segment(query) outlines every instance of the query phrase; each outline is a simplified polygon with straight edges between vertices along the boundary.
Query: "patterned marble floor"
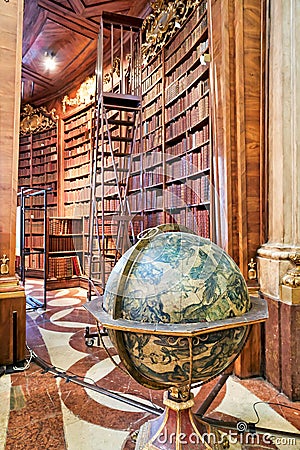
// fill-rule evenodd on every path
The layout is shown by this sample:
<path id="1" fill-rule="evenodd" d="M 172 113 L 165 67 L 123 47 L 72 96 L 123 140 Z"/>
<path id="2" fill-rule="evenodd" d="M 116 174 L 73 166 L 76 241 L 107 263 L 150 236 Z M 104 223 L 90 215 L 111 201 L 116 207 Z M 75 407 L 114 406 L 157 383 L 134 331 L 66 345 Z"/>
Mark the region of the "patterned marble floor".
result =
<path id="1" fill-rule="evenodd" d="M 27 370 L 3 375 L 0 380 L 0 450 L 34 449 L 79 450 L 133 450 L 135 446 L 134 440 L 135 432 L 144 423 L 155 416 L 94 391 L 44 371 L 32 361 Z M 80 288 L 73 288 L 47 292 L 47 310 L 40 309 L 27 313 L 27 346 L 51 366 L 65 372 L 71 377 L 115 391 L 144 403 L 162 406 L 162 392 L 149 390 L 140 386 L 133 380 L 114 366 L 103 348 L 96 345 L 89 347 L 85 345 L 84 332 L 86 325 L 95 327 L 94 320 L 82 306 L 86 299 L 86 291 Z M 240 380 L 231 375 L 206 413 L 207 417 L 238 422 L 257 422 L 256 410 L 259 417 L 259 427 L 286 431 L 290 433 L 300 433 L 300 402 L 291 402 L 262 379 Z M 268 435 L 261 435 L 254 440 L 235 432 L 228 435 L 230 448 L 234 450 L 270 449 L 291 450 L 300 450 L 300 440 L 284 434 L 272 438 Z M 199 407 L 217 381 L 215 380 L 206 384 L 195 392 L 195 410 Z M 28 280 L 26 284 L 26 293 L 42 300 L 41 283 L 36 280 Z M 106 346 L 111 346 L 106 337 Z M 112 347 L 111 352 L 118 358 Z"/>

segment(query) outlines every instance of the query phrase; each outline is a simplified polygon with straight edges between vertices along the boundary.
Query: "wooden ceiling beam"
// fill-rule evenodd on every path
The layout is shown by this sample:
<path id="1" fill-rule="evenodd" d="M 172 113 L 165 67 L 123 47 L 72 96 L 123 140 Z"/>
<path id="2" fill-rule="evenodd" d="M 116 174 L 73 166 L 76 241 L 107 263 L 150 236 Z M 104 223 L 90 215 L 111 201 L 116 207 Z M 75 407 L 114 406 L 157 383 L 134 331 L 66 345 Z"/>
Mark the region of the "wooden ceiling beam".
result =
<path id="1" fill-rule="evenodd" d="M 68 2 L 72 8 L 75 13 L 81 15 L 85 8 L 85 6 L 81 0 L 68 0 Z"/>
<path id="2" fill-rule="evenodd" d="M 48 17 L 55 22 L 60 24 L 67 28 L 91 39 L 94 39 L 98 34 L 98 28 L 96 25 L 82 17 L 79 17 L 74 13 L 57 3 L 53 1 L 50 3 L 46 0 L 38 0 L 38 6 L 48 11 Z"/>
<path id="3" fill-rule="evenodd" d="M 123 1 L 118 1 L 116 6 L 116 2 L 112 1 L 107 1 L 91 5 L 92 6 L 86 6 L 86 7 L 83 13 L 83 17 L 88 18 L 96 16 L 99 16 L 102 11 L 113 12 L 117 13 L 116 8 L 117 6 L 118 11 L 123 11 L 128 9 L 129 10 L 133 2 L 129 0 L 125 1 L 127 0 Z"/>
<path id="4" fill-rule="evenodd" d="M 28 67 L 24 65 L 22 67 L 22 77 L 31 81 L 33 81 L 41 86 L 48 88 L 48 87 L 53 85 L 50 79 L 46 77 L 44 77 L 37 73 L 33 71 Z"/>

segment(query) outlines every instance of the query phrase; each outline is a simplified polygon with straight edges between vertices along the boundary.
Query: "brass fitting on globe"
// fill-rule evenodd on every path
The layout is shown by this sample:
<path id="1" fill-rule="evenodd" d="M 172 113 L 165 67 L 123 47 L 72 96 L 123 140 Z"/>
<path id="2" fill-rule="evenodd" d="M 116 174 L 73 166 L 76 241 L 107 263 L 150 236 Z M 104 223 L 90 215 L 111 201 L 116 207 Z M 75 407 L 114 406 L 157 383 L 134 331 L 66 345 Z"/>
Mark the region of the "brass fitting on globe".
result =
<path id="1" fill-rule="evenodd" d="M 191 394 L 190 389 L 188 386 L 183 386 L 179 387 L 173 387 L 169 388 L 168 393 L 168 398 L 175 401 L 186 401 L 190 399 L 191 398 Z"/>

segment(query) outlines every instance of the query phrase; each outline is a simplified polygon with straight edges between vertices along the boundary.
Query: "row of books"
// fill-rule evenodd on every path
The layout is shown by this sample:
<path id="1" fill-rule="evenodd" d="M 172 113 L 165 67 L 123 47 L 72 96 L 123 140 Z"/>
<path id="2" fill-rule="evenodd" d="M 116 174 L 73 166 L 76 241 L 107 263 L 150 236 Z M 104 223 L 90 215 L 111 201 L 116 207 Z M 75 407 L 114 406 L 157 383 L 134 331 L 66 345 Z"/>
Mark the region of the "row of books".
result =
<path id="1" fill-rule="evenodd" d="M 50 172 L 57 171 L 57 161 L 55 160 L 53 161 L 46 162 L 44 165 L 33 165 L 32 168 L 32 174 L 36 175 L 41 174 L 45 172 L 49 173 Z"/>
<path id="2" fill-rule="evenodd" d="M 210 215 L 208 210 L 203 210 L 195 208 L 192 208 L 191 214 L 187 214 L 186 222 L 186 226 L 193 231 L 198 235 L 199 235 L 206 238 L 210 238 Z"/>
<path id="3" fill-rule="evenodd" d="M 34 165 L 38 165 L 45 164 L 49 162 L 57 161 L 57 153 L 48 153 L 50 154 L 46 154 L 39 157 L 33 157 L 32 160 L 32 164 Z"/>
<path id="4" fill-rule="evenodd" d="M 36 254 L 26 255 L 25 258 L 25 269 L 32 269 L 43 270 L 44 266 L 44 254 L 42 253 L 40 254 Z"/>
<path id="5" fill-rule="evenodd" d="M 162 224 L 165 223 L 164 213 L 159 211 L 155 211 L 157 212 L 149 213 L 145 214 L 144 217 L 144 229 L 151 228 Z"/>
<path id="6" fill-rule="evenodd" d="M 156 132 L 150 133 L 143 139 L 143 151 L 146 152 L 154 150 L 154 149 L 162 144 L 162 129 L 158 129 L 154 131 Z"/>
<path id="7" fill-rule="evenodd" d="M 50 154 L 55 153 L 57 152 L 57 148 L 56 145 L 52 145 L 48 147 L 46 147 L 43 145 L 41 145 L 41 147 L 32 151 L 32 155 L 35 157 L 40 157 L 38 156 L 46 155 Z"/>
<path id="8" fill-rule="evenodd" d="M 90 199 L 90 190 L 88 187 L 84 187 L 79 189 L 74 189 L 66 191 L 64 191 L 64 201 L 65 203 L 74 202 L 82 202 L 89 201 Z"/>
<path id="9" fill-rule="evenodd" d="M 144 105 L 151 102 L 153 99 L 162 93 L 162 85 L 161 83 L 157 83 L 155 84 L 154 84 L 152 89 L 148 91 L 147 92 L 143 97 L 143 103 Z"/>
<path id="10" fill-rule="evenodd" d="M 209 146 L 207 145 L 203 147 L 202 146 L 201 151 L 187 154 L 183 155 L 180 160 L 175 160 L 171 163 L 166 165 L 166 174 L 168 178 L 173 178 L 173 179 L 190 176 L 210 167 L 210 155 Z"/>
<path id="11" fill-rule="evenodd" d="M 25 150 L 24 152 L 24 147 L 23 149 L 20 145 L 19 158 L 19 162 L 25 159 L 29 159 L 31 156 L 31 154 L 30 150 L 25 149 Z"/>
<path id="12" fill-rule="evenodd" d="M 169 223 L 176 223 L 185 226 L 190 230 L 203 237 L 208 238 L 210 237 L 210 218 L 208 210 L 203 210 L 196 208 L 191 208 L 187 209 L 173 210 L 167 214 L 167 219 Z"/>
<path id="13" fill-rule="evenodd" d="M 162 79 L 162 66 L 157 67 L 157 70 L 151 72 L 150 75 L 142 79 L 142 94 L 143 94 L 153 85 L 158 81 Z"/>
<path id="14" fill-rule="evenodd" d="M 82 216 L 86 216 L 90 214 L 90 206 L 89 202 L 82 202 L 80 203 L 73 203 L 65 204 L 64 207 L 65 214 L 67 217 Z"/>
<path id="15" fill-rule="evenodd" d="M 49 183 L 55 183 L 57 180 L 57 176 L 56 172 L 49 172 L 39 175 L 34 175 L 32 178 L 32 184 L 35 185 L 46 185 L 47 183 L 47 187 L 49 187 Z"/>
<path id="16" fill-rule="evenodd" d="M 206 39 L 197 46 L 193 51 L 190 57 L 184 61 L 182 63 L 180 66 L 175 68 L 166 78 L 166 85 L 167 87 L 172 83 L 176 81 L 180 77 L 184 76 L 189 72 L 191 68 L 195 63 L 199 64 L 199 60 L 203 53 L 207 51 L 208 47 L 208 39 Z M 206 72 L 207 68 L 202 66 L 198 66 L 199 70 L 198 75 L 199 77 L 205 70 Z"/>
<path id="17" fill-rule="evenodd" d="M 117 198 L 104 198 L 103 201 L 103 210 L 106 211 L 119 211 L 120 205 L 119 199 Z"/>
<path id="18" fill-rule="evenodd" d="M 151 76 L 152 72 L 156 70 L 161 63 L 162 62 L 161 57 L 161 53 L 157 53 L 159 54 L 147 65 L 142 69 L 142 79 L 146 79 L 147 77 Z"/>
<path id="19" fill-rule="evenodd" d="M 67 141 L 71 139 L 71 138 L 75 138 L 82 134 L 89 135 L 89 123 L 83 123 L 83 124 L 75 128 L 73 128 L 70 130 L 69 131 L 65 129 L 64 136 L 64 140 Z"/>
<path id="20" fill-rule="evenodd" d="M 68 252 L 77 251 L 81 251 L 82 249 L 82 237 L 74 234 L 69 236 L 63 235 L 58 236 L 56 235 L 50 235 L 49 244 L 49 252 L 55 252 L 70 251 Z"/>
<path id="21" fill-rule="evenodd" d="M 89 118 L 88 116 L 88 112 L 87 111 L 82 113 L 76 118 L 73 117 L 71 120 L 67 121 L 65 121 L 64 125 L 64 129 L 66 133 L 67 132 L 77 128 L 81 125 L 87 123 Z"/>
<path id="22" fill-rule="evenodd" d="M 49 225 L 48 230 L 50 235 L 57 235 L 74 234 L 78 234 L 82 233 L 82 219 L 68 218 L 53 218 L 53 217 L 49 219 Z"/>
<path id="23" fill-rule="evenodd" d="M 162 209 L 163 207 L 163 190 L 161 189 L 149 189 L 145 191 L 145 202 L 144 209 L 148 210 L 155 209 Z"/>
<path id="24" fill-rule="evenodd" d="M 119 222 L 115 219 L 112 217 L 108 218 L 105 219 L 103 224 L 104 234 L 107 236 L 116 236 L 118 231 L 118 226 Z M 89 235 L 89 228 L 90 222 L 89 224 L 89 219 L 84 220 L 84 231 L 85 235 Z M 102 230 L 102 217 L 98 217 L 98 226 L 99 230 Z M 84 248 L 88 248 L 88 236 L 86 242 L 86 247 Z"/>
<path id="25" fill-rule="evenodd" d="M 19 167 L 23 167 L 28 165 L 28 163 L 27 159 L 31 158 L 30 157 L 30 152 L 27 151 L 23 153 L 21 153 L 21 149 L 20 148 L 19 159 Z"/>
<path id="26" fill-rule="evenodd" d="M 165 192 L 165 203 L 167 208 L 190 206 L 191 205 L 199 205 L 208 202 L 210 198 L 210 184 L 209 175 L 194 179 L 189 179 L 188 182 L 172 184 L 168 186 Z"/>
<path id="27" fill-rule="evenodd" d="M 77 178 L 89 176 L 90 172 L 90 164 L 88 163 L 81 166 L 65 169 L 65 179 L 68 179 Z"/>
<path id="28" fill-rule="evenodd" d="M 66 150 L 74 148 L 76 146 L 81 145 L 85 143 L 90 140 L 89 136 L 83 135 L 81 135 L 76 138 L 72 138 L 71 140 L 67 141 L 65 141 L 64 145 L 64 149 Z"/>
<path id="29" fill-rule="evenodd" d="M 78 256 L 67 256 L 63 257 L 49 257 L 48 278 L 53 279 L 68 279 L 73 277 L 74 275 L 79 276 L 81 275 L 81 269 L 79 260 Z"/>
<path id="30" fill-rule="evenodd" d="M 19 177 L 29 177 L 30 175 L 30 169 L 29 167 L 25 167 L 23 168 L 19 168 L 19 173 L 18 171 Z"/>
<path id="31" fill-rule="evenodd" d="M 32 146 L 32 150 L 34 150 L 36 151 L 40 149 L 43 150 L 43 148 L 48 147 L 56 147 L 57 138 L 56 134 L 51 137 L 47 139 L 43 138 L 44 139 L 34 140 L 35 136 L 33 138 Z"/>
<path id="32" fill-rule="evenodd" d="M 56 136 L 56 127 L 53 127 L 39 133 L 34 134 L 33 136 L 33 140 L 37 140 L 36 141 L 40 140 L 44 140 L 45 138 L 49 138 L 55 136 Z"/>
<path id="33" fill-rule="evenodd" d="M 24 243 L 26 248 L 34 249 L 37 248 L 43 248 L 44 246 L 44 236 L 42 235 L 36 235 L 33 234 L 29 235 L 25 235 L 25 241 Z"/>
<path id="34" fill-rule="evenodd" d="M 205 96 L 196 104 L 191 108 L 185 111 L 185 114 L 176 118 L 174 121 L 169 123 L 166 127 L 166 140 L 171 139 L 187 131 L 191 128 L 197 125 L 204 119 L 208 116 L 209 110 L 209 103 L 208 96 Z"/>
<path id="35" fill-rule="evenodd" d="M 72 190 L 81 188 L 85 188 L 87 186 L 87 182 L 85 178 L 81 178 L 77 180 L 65 180 L 64 183 L 64 190 Z"/>
<path id="36" fill-rule="evenodd" d="M 64 168 L 66 169 L 72 167 L 89 163 L 90 159 L 89 154 L 90 153 L 86 152 L 78 155 L 76 155 L 76 157 L 66 159 L 65 157 L 64 162 Z"/>
<path id="37" fill-rule="evenodd" d="M 183 155 L 188 152 L 199 149 L 201 150 L 202 146 L 206 145 L 209 138 L 209 129 L 208 125 L 204 125 L 200 130 L 196 130 L 195 132 L 183 137 L 180 141 L 176 142 L 170 146 L 167 147 L 166 152 L 166 159 L 167 161 L 177 156 Z"/>
<path id="38" fill-rule="evenodd" d="M 57 202 L 57 194 L 56 190 L 54 191 L 48 191 L 47 194 L 47 207 L 55 205 Z M 41 198 L 35 197 L 32 202 L 33 207 L 39 207 L 43 208 L 44 206 L 44 199 L 42 196 Z M 48 187 L 52 188 L 52 183 L 35 183 L 33 180 L 32 186 L 38 188 L 39 186 L 42 190 L 46 187 Z"/>
<path id="39" fill-rule="evenodd" d="M 166 108 L 166 118 L 168 123 L 173 120 L 177 120 L 177 116 L 182 115 L 186 115 L 188 119 L 188 117 L 193 114 L 190 121 L 193 121 L 193 117 L 197 119 L 205 117 L 209 114 L 209 95 L 200 98 L 193 88 L 186 96 L 179 98 L 177 102 Z M 199 114 L 195 114 L 195 110 L 196 108 Z"/>
<path id="40" fill-rule="evenodd" d="M 142 156 L 144 156 L 144 158 L 143 162 L 144 168 L 151 168 L 151 167 L 160 163 L 162 163 L 163 157 L 162 151 L 158 150 L 155 150 L 151 152 L 148 152 Z"/>
<path id="41" fill-rule="evenodd" d="M 190 95 L 193 95 L 189 99 L 189 103 L 186 103 L 186 107 L 194 101 L 200 98 L 208 89 L 208 79 L 202 80 L 200 78 L 204 71 L 203 66 L 199 65 L 196 69 L 178 79 L 167 87 L 166 92 L 166 103 L 168 104 L 178 96 L 184 94 L 187 89 Z"/>
<path id="42" fill-rule="evenodd" d="M 143 174 L 143 186 L 145 187 L 163 183 L 164 179 L 164 169 L 162 165 L 160 166 L 156 166 L 150 171 L 145 171 Z"/>
<path id="43" fill-rule="evenodd" d="M 162 125 L 162 118 L 161 114 L 157 114 L 159 115 L 155 115 L 151 116 L 151 118 L 147 120 L 143 123 L 143 134 L 144 136 L 149 133 L 155 130 Z"/>
<path id="44" fill-rule="evenodd" d="M 162 103 L 162 96 L 158 96 L 155 100 L 156 101 L 152 102 L 149 106 L 149 104 L 143 107 L 143 120 L 146 120 L 155 114 L 158 115 L 162 113 L 161 111 Z"/>
<path id="45" fill-rule="evenodd" d="M 191 33 L 190 31 L 190 27 L 185 27 L 184 32 L 179 34 L 172 43 L 172 45 L 166 51 L 166 55 L 165 68 L 166 72 L 168 71 L 186 55 L 199 39 L 199 38 L 207 28 L 207 15 L 205 14 L 197 26 Z M 177 49 L 173 54 L 171 52 L 177 47 Z M 171 53 L 171 56 L 169 58 L 168 56 Z M 179 46 L 179 41 L 181 42 Z"/>
<path id="46" fill-rule="evenodd" d="M 75 157 L 81 154 L 87 153 L 90 151 L 90 147 L 91 147 L 89 142 L 85 142 L 83 145 L 79 145 L 73 148 L 69 149 L 64 149 L 64 158 L 70 158 Z"/>

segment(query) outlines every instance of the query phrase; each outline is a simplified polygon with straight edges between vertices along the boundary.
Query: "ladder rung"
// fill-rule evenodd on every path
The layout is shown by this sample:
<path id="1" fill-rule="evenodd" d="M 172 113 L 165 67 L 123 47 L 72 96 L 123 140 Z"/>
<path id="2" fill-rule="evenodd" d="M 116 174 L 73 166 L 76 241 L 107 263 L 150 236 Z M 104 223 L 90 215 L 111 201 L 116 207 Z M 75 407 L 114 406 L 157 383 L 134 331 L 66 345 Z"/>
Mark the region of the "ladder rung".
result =
<path id="1" fill-rule="evenodd" d="M 132 142 L 133 138 L 117 136 L 111 136 L 111 141 L 116 142 Z M 104 138 L 106 140 L 108 140 L 109 139 L 107 135 L 105 135 Z"/>
<path id="2" fill-rule="evenodd" d="M 108 120 L 109 124 L 124 126 L 129 126 L 127 127 L 134 126 L 135 123 L 133 121 L 129 121 L 118 119 L 111 119 L 109 118 Z"/>

